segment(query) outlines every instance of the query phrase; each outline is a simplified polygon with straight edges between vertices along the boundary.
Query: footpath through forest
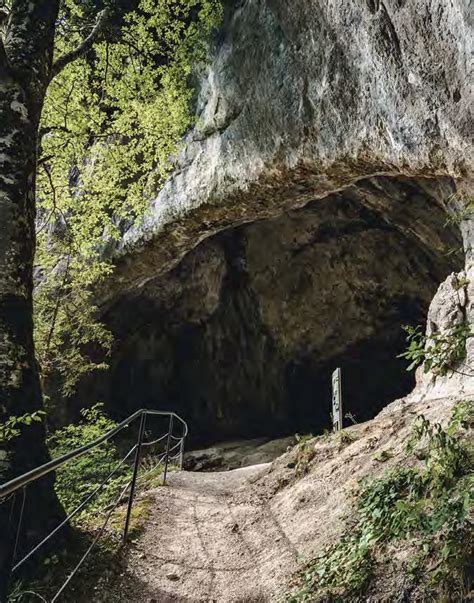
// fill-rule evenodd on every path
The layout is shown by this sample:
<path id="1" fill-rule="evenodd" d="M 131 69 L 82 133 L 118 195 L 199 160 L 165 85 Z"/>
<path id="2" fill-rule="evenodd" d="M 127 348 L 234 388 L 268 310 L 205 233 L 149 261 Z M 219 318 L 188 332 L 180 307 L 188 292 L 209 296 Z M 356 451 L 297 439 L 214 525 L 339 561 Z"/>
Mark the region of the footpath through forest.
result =
<path id="1" fill-rule="evenodd" d="M 103 593 L 105 601 L 162 603 L 177 601 L 255 602 L 271 600 L 281 586 L 282 578 L 297 567 L 298 552 L 285 531 L 262 498 L 252 487 L 252 481 L 268 471 L 270 463 L 225 472 L 203 473 L 186 472 L 171 474 L 168 486 L 154 491 L 150 519 L 142 536 L 132 544 L 126 570 L 112 590 Z"/>
<path id="2" fill-rule="evenodd" d="M 446 424 L 456 399 L 418 400 L 407 398 L 392 403 L 373 420 L 299 444 L 271 463 L 224 472 L 184 472 L 172 474 L 167 487 L 160 487 L 142 495 L 148 498 L 150 506 L 142 531 L 127 548 L 118 573 L 96 585 L 92 601 L 111 603 L 152 603 L 185 602 L 248 603 L 281 601 L 292 588 L 305 560 L 324 554 L 325 547 L 337 541 L 354 512 L 354 496 L 361 479 L 380 477 L 391 467 L 406 463 L 406 446 L 416 417 L 422 414 L 429 420 Z M 364 601 L 381 602 L 380 593 L 385 593 L 386 601 L 395 600 L 402 590 L 408 551 L 398 544 L 390 552 L 386 566 L 382 564 Z"/>

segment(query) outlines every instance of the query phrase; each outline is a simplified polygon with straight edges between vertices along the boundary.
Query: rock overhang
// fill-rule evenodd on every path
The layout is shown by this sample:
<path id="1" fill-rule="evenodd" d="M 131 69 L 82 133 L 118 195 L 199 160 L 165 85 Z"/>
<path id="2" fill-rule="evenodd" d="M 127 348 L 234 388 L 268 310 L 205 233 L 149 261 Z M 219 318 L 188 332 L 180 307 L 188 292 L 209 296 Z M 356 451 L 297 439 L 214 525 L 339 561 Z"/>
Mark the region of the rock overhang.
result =
<path id="1" fill-rule="evenodd" d="M 165 272 L 204 239 L 231 226 L 272 217 L 352 185 L 359 180 L 381 175 L 420 178 L 449 178 L 465 182 L 472 174 L 472 98 L 468 68 L 472 12 L 467 3 L 422 2 L 378 1 L 340 2 L 268 0 L 264 2 L 251 0 L 241 3 L 226 3 L 226 15 L 211 63 L 201 81 L 197 110 L 197 124 L 184 143 L 176 171 L 152 204 L 142 224 L 126 233 L 118 254 L 116 274 L 110 295 L 144 283 L 151 273 Z"/>
<path id="2" fill-rule="evenodd" d="M 153 351 L 147 348 L 145 363 L 161 363 L 160 356 L 183 346 L 183 333 L 195 340 L 194 357 L 179 357 L 192 364 L 198 355 L 212 366 L 212 354 L 195 341 L 218 336 L 237 346 L 242 332 L 234 311 L 230 332 L 223 327 L 222 302 L 232 298 L 231 307 L 246 307 L 252 326 L 250 363 L 261 366 L 250 381 L 263 381 L 262 364 L 275 362 L 274 370 L 269 370 L 269 388 L 253 397 L 276 399 L 272 412 L 277 416 L 283 406 L 277 402 L 290 368 L 301 380 L 318 371 L 326 379 L 330 364 L 347 361 L 357 375 L 357 358 L 366 352 L 369 365 L 385 347 L 393 357 L 400 348 L 400 335 L 396 335 L 405 311 L 422 321 L 438 283 L 462 266 L 451 253 L 460 246 L 458 227 L 445 225 L 455 192 L 472 190 L 472 118 L 468 62 L 472 15 L 467 3 L 376 1 L 342 2 L 266 0 L 229 3 L 212 61 L 202 79 L 197 106 L 197 125 L 184 141 L 175 172 L 154 201 L 142 223 L 127 232 L 116 255 L 116 271 L 102 298 L 102 308 L 125 341 L 133 330 L 122 322 L 123 308 L 143 308 L 145 319 L 158 324 Z M 344 312 L 344 305 L 331 303 L 339 318 L 319 341 L 322 327 L 313 302 L 324 303 L 306 283 L 308 312 L 298 310 L 302 298 L 286 299 L 303 269 L 291 259 L 287 244 L 293 227 L 304 248 L 305 230 L 312 231 L 308 239 L 324 255 L 322 240 L 333 229 L 332 254 L 355 312 Z M 225 417 L 229 391 L 219 388 L 208 374 L 207 392 L 195 406 L 207 419 L 224 418 L 230 425 L 236 416 Z M 338 236 L 344 253 L 351 253 L 364 270 L 339 271 Z M 384 320 L 384 303 L 377 309 L 376 296 L 362 281 L 381 287 L 378 298 L 395 307 L 393 322 Z M 159 384 L 169 378 L 169 361 L 162 363 L 155 385 L 158 397 L 170 396 Z M 330 261 L 316 278 L 331 300 Z M 222 296 L 230 272 L 242 285 L 233 298 Z M 472 254 L 472 221 L 460 224 L 468 257 Z M 228 408 L 245 419 L 248 401 L 239 394 Z M 313 255 L 309 260 L 316 275 L 321 258 Z M 277 246 L 274 258 L 257 247 Z M 173 403 L 183 403 L 188 395 L 174 392 Z M 385 259 L 377 266 L 376 253 L 386 247 Z M 358 307 L 350 289 L 358 289 L 362 301 Z M 268 332 L 277 351 L 266 349 Z M 263 418 L 269 408 L 253 415 L 253 421 Z M 263 324 L 266 337 L 253 339 Z M 208 367 L 196 366 L 196 373 L 203 377 Z M 247 382 L 235 383 L 241 390 L 252 389 Z M 242 270 L 241 252 L 250 263 Z M 399 394 L 389 387 L 387 400 Z M 164 343 L 161 323 L 168 327 Z M 380 328 L 389 335 L 378 339 Z M 395 256 L 402 258 L 398 266 L 392 261 Z M 308 387 L 321 387 L 316 379 Z M 270 265 L 278 260 L 283 269 Z"/>

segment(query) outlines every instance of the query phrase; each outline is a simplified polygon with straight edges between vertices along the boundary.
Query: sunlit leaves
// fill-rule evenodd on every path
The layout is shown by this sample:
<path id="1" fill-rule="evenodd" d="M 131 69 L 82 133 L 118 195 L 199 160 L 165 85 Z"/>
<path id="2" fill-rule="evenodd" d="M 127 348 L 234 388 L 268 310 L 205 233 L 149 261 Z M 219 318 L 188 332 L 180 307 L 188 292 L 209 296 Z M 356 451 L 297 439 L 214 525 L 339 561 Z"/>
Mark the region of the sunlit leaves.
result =
<path id="1" fill-rule="evenodd" d="M 420 326 L 416 327 L 406 326 L 408 348 L 399 357 L 412 361 L 406 370 L 412 370 L 421 365 L 424 367 L 424 372 L 433 371 L 442 376 L 448 375 L 458 371 L 457 367 L 462 363 L 466 356 L 466 348 L 467 340 L 473 336 L 471 326 L 466 322 L 462 322 L 444 331 L 436 332 L 426 336 Z M 472 367 L 467 366 L 466 370 L 471 371 Z"/>
<path id="2" fill-rule="evenodd" d="M 36 307 L 36 339 L 39 358 L 45 375 L 54 370 L 61 372 L 66 393 L 71 393 L 81 375 L 95 367 L 104 367 L 103 361 L 90 361 L 90 349 L 100 347 L 105 356 L 111 345 L 111 337 L 97 320 L 93 301 L 93 289 L 111 273 L 110 252 L 126 228 L 139 219 L 169 173 L 182 136 L 192 123 L 190 74 L 206 60 L 210 33 L 220 20 L 221 10 L 218 0 L 140 0 L 133 11 L 119 13 L 116 3 L 110 2 L 112 18 L 104 34 L 86 54 L 69 65 L 51 82 L 43 112 L 37 185 L 38 207 L 38 229 Z M 97 10 L 92 3 L 64 0 L 57 30 L 56 57 L 74 49 L 91 30 Z"/>

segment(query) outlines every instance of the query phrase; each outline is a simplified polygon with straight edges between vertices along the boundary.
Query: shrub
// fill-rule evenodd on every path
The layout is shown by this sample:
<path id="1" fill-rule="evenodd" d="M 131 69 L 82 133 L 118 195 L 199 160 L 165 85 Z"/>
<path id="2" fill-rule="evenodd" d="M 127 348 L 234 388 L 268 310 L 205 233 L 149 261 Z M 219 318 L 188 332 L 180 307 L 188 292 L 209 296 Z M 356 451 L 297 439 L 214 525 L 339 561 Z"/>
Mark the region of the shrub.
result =
<path id="1" fill-rule="evenodd" d="M 121 458 L 116 445 L 112 442 L 107 441 L 82 456 L 70 461 L 58 470 L 56 476 L 56 492 L 67 513 L 73 510 L 102 483 L 120 462 Z M 81 410 L 82 420 L 77 424 L 71 424 L 57 431 L 47 439 L 51 455 L 55 458 L 65 454 L 96 439 L 115 427 L 116 423 L 106 416 L 103 411 L 103 405 L 97 404 L 93 407 Z M 125 463 L 97 494 L 78 517 L 82 517 L 86 511 L 102 509 L 116 499 L 120 491 L 131 477 L 131 470 L 129 464 Z"/>
<path id="2" fill-rule="evenodd" d="M 467 340 L 474 336 L 470 325 L 465 321 L 444 332 L 433 333 L 429 336 L 424 335 L 421 327 L 406 326 L 408 349 L 398 356 L 412 361 L 406 370 L 410 371 L 422 364 L 425 374 L 431 370 L 442 376 L 455 372 L 459 372 L 456 368 L 465 360 Z M 472 367 L 468 366 L 467 370 L 471 371 Z"/>

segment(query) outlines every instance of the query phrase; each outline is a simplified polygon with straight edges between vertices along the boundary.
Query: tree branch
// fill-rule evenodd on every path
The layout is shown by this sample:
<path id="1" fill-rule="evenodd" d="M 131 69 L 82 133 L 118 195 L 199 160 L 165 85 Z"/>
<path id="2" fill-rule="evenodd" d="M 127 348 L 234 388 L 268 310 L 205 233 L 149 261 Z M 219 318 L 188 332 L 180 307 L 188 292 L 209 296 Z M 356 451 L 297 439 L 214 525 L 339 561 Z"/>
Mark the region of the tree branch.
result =
<path id="1" fill-rule="evenodd" d="M 71 135 L 72 133 L 67 127 L 58 125 L 59 126 L 54 126 L 44 127 L 40 128 L 39 133 L 39 138 L 42 139 L 45 135 L 49 134 L 54 131 L 58 131 Z"/>
<path id="2" fill-rule="evenodd" d="M 3 78 L 8 73 L 9 69 L 8 59 L 7 56 L 4 45 L 2 36 L 0 34 L 0 78 Z"/>
<path id="3" fill-rule="evenodd" d="M 109 9 L 104 9 L 98 13 L 96 22 L 90 34 L 73 50 L 63 55 L 54 62 L 51 72 L 51 80 L 57 75 L 69 64 L 87 52 L 92 46 L 100 34 L 103 30 L 109 16 Z"/>

